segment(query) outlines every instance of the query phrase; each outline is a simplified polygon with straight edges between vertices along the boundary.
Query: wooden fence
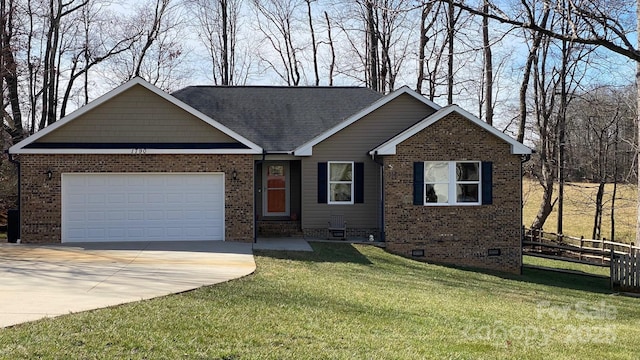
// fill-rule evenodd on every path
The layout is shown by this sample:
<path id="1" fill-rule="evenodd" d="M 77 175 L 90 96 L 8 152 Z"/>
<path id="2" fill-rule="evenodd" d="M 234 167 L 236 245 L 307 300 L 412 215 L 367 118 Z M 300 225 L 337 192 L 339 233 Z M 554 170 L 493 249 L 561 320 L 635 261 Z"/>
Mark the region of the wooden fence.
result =
<path id="1" fill-rule="evenodd" d="M 639 249 L 632 244 L 628 244 L 609 241 L 605 239 L 586 239 L 546 232 L 541 229 L 525 229 L 522 243 L 523 247 L 523 253 L 527 255 L 559 260 L 568 261 L 606 267 L 610 266 L 611 254 L 628 254 L 634 249 Z"/>
<path id="2" fill-rule="evenodd" d="M 609 241 L 605 239 L 587 239 L 555 234 L 539 230 L 525 229 L 522 242 L 523 252 L 526 255 L 598 266 L 609 267 L 610 271 L 612 289 L 623 291 L 640 292 L 640 247 L 629 244 Z"/>
<path id="3" fill-rule="evenodd" d="M 614 290 L 634 292 L 640 292 L 640 266 L 639 262 L 640 258 L 640 250 L 636 249 L 627 254 L 611 254 L 611 286 Z"/>

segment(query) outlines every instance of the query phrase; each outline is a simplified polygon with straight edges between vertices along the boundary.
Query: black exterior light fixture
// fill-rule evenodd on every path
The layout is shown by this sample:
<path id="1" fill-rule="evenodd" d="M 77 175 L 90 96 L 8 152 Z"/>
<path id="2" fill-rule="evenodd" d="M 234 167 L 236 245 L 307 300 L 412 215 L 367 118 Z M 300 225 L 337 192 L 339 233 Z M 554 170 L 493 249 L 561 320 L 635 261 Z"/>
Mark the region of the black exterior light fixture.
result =
<path id="1" fill-rule="evenodd" d="M 51 180 L 52 178 L 53 173 L 51 169 L 50 169 L 45 172 L 46 178 L 47 180 Z"/>
<path id="2" fill-rule="evenodd" d="M 237 180 L 237 178 L 238 174 L 236 170 L 234 169 L 232 173 L 232 178 L 233 180 Z"/>

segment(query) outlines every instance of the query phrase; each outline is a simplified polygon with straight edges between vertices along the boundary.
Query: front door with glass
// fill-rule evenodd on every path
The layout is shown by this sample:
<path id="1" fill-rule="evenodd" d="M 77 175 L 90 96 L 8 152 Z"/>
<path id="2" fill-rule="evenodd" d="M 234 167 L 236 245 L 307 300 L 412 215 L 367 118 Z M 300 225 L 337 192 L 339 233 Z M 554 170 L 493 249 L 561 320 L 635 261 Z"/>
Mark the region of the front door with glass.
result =
<path id="1" fill-rule="evenodd" d="M 264 196 L 263 203 L 263 211 L 265 216 L 289 216 L 289 167 L 287 162 L 266 162 L 263 166 L 263 192 Z"/>

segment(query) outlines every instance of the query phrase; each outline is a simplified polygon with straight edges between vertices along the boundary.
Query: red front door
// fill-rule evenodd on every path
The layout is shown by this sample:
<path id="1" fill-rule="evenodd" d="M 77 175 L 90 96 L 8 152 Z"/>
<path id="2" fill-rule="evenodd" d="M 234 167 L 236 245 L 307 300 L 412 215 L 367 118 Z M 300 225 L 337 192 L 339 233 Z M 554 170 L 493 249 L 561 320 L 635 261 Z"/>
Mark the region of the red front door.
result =
<path id="1" fill-rule="evenodd" d="M 288 215 L 287 198 L 288 167 L 286 163 L 265 163 L 265 215 Z"/>

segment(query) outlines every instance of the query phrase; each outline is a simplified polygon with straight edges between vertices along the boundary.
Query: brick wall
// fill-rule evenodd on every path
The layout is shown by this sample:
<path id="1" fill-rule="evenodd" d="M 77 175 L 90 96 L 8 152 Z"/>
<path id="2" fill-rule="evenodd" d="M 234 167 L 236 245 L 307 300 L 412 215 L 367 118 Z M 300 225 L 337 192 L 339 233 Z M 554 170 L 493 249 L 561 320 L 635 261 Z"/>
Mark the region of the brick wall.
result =
<path id="1" fill-rule="evenodd" d="M 68 154 L 48 155 L 24 154 L 20 156 L 21 168 L 21 241 L 25 243 L 61 243 L 61 173 L 130 172 L 221 172 L 227 173 L 225 187 L 225 240 L 230 241 L 251 242 L 254 236 L 253 193 L 253 160 L 251 155 L 102 155 L 98 154 L 88 155 Z M 47 180 L 46 173 L 49 169 L 53 172 L 52 180 Z M 233 180 L 230 175 L 235 170 L 237 174 L 237 180 Z"/>
<path id="2" fill-rule="evenodd" d="M 511 154 L 510 145 L 455 113 L 444 118 L 397 146 L 396 155 L 384 157 L 385 197 L 385 231 L 388 251 L 410 257 L 414 249 L 424 249 L 424 256 L 415 259 L 465 266 L 520 273 L 521 267 L 521 161 L 520 156 Z M 413 205 L 413 163 L 424 161 L 457 161 L 462 160 L 493 161 L 493 204 L 476 206 L 429 206 Z M 488 256 L 488 249 L 500 249 L 500 256 Z"/>
<path id="3" fill-rule="evenodd" d="M 350 228 L 347 222 L 346 240 L 368 240 L 370 235 L 374 235 L 374 239 L 379 240 L 380 229 L 374 228 Z M 303 231 L 305 238 L 314 239 L 338 239 L 331 235 L 328 229 L 328 223 L 326 228 L 304 228 Z"/>

